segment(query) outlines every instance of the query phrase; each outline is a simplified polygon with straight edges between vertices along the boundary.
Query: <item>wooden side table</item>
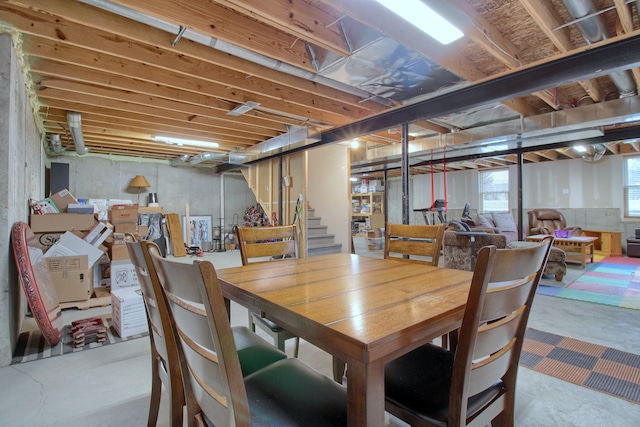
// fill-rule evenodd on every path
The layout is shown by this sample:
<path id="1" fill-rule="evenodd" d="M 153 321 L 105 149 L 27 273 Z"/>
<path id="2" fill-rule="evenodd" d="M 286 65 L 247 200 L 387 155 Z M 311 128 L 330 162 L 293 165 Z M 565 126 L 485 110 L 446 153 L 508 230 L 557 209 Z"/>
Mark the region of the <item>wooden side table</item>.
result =
<path id="1" fill-rule="evenodd" d="M 596 237 L 588 236 L 574 236 L 576 237 L 562 238 L 555 237 L 553 245 L 565 251 L 567 260 L 570 260 L 570 254 L 576 254 L 580 257 L 576 260 L 580 260 L 583 270 L 586 266 L 586 260 L 590 258 L 592 264 L 594 261 L 594 243 L 597 239 Z M 543 235 L 533 235 L 525 237 L 527 241 L 539 241 L 548 235 L 541 234 Z"/>
<path id="2" fill-rule="evenodd" d="M 622 256 L 621 231 L 597 230 L 583 230 L 581 235 L 592 237 L 597 237 L 598 239 L 594 244 L 594 250 L 605 256 Z"/>

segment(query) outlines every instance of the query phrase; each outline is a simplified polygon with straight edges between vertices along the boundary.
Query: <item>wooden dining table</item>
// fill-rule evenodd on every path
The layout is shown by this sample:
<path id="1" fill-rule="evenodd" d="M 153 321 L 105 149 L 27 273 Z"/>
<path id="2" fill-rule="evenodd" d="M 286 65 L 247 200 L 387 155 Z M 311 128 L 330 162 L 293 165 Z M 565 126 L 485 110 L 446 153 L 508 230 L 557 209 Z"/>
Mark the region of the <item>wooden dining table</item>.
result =
<path id="1" fill-rule="evenodd" d="M 337 358 L 347 362 L 348 370 L 347 390 L 349 426 L 383 426 L 385 418 L 384 401 L 384 364 L 459 327 L 461 323 L 472 276 L 471 272 L 444 268 L 401 260 L 381 259 L 342 253 L 301 259 L 288 259 L 217 270 L 219 281 L 225 299 L 236 302 L 254 311 L 263 313 L 268 318 Z"/>

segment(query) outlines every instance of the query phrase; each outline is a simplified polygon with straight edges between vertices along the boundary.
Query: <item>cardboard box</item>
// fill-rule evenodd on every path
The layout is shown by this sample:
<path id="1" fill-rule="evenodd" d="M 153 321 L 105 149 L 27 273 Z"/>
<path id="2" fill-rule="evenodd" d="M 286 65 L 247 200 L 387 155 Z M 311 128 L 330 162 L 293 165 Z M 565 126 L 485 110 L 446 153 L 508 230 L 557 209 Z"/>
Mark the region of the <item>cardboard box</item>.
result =
<path id="1" fill-rule="evenodd" d="M 68 213 L 89 214 L 93 215 L 94 213 L 94 207 L 90 205 L 76 204 L 69 204 L 67 207 L 67 211 Z"/>
<path id="2" fill-rule="evenodd" d="M 94 264 L 93 271 L 93 284 L 94 288 L 106 288 L 110 287 L 111 283 L 110 274 L 110 264 L 111 262 L 108 256 L 105 254 Z"/>
<path id="3" fill-rule="evenodd" d="M 138 213 L 142 214 L 143 213 L 157 213 L 164 214 L 164 211 L 162 207 L 145 207 L 139 206 L 138 209 Z"/>
<path id="4" fill-rule="evenodd" d="M 138 205 L 115 205 L 110 208 L 109 213 L 109 222 L 115 225 L 125 223 L 130 223 L 137 224 L 138 218 Z"/>
<path id="5" fill-rule="evenodd" d="M 125 244 L 116 243 L 111 246 L 110 253 L 110 257 L 112 261 L 123 260 L 130 260 L 129 253 L 127 248 Z"/>
<path id="6" fill-rule="evenodd" d="M 58 232 L 62 232 L 74 230 L 84 231 L 88 231 L 92 229 L 95 223 L 94 215 L 89 214 L 61 213 L 53 214 L 39 215 L 30 215 L 30 227 L 33 233 Z"/>
<path id="7" fill-rule="evenodd" d="M 116 223 L 118 224 L 114 224 L 115 232 L 121 234 L 130 233 L 136 235 L 138 234 L 138 227 L 137 223 Z"/>
<path id="8" fill-rule="evenodd" d="M 48 232 L 44 233 L 34 233 L 37 243 L 38 247 L 43 251 L 43 253 L 47 252 L 59 239 L 64 233 L 62 232 Z"/>
<path id="9" fill-rule="evenodd" d="M 69 231 L 66 231 L 60 238 L 44 255 L 46 257 L 76 256 L 81 255 L 88 255 L 88 267 L 90 268 L 104 255 L 104 251 L 100 248 L 95 247 Z"/>
<path id="10" fill-rule="evenodd" d="M 112 324 L 116 332 L 123 338 L 129 336 L 148 332 L 148 326 L 142 294 L 139 289 L 119 289 L 111 292 Z"/>
<path id="11" fill-rule="evenodd" d="M 140 286 L 135 267 L 129 260 L 117 260 L 111 262 L 110 274 L 111 278 L 111 291 L 130 288 L 138 289 Z"/>
<path id="12" fill-rule="evenodd" d="M 77 201 L 66 188 L 50 196 L 50 198 L 58 209 L 61 214 L 67 212 L 67 208 L 69 204 L 77 204 Z"/>
<path id="13" fill-rule="evenodd" d="M 59 302 L 87 301 L 93 293 L 93 272 L 88 266 L 88 258 L 85 254 L 80 256 L 51 257 L 45 258 L 50 275 L 55 287 Z"/>
<path id="14" fill-rule="evenodd" d="M 98 246 L 102 244 L 106 239 L 108 237 L 112 234 L 113 230 L 111 224 L 107 224 L 99 222 L 82 238 L 86 241 L 94 246 Z"/>

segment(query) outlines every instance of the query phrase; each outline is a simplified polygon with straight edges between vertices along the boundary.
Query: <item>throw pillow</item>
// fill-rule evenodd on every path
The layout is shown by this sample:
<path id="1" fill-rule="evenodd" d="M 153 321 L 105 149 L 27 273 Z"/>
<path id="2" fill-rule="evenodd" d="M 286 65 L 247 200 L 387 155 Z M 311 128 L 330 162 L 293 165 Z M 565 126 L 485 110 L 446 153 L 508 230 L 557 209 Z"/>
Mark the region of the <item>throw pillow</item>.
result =
<path id="1" fill-rule="evenodd" d="M 473 214 L 472 218 L 474 225 L 479 227 L 494 228 L 494 225 L 488 219 L 483 216 L 478 214 Z"/>
<path id="2" fill-rule="evenodd" d="M 492 218 L 500 232 L 517 232 L 517 227 L 513 218 L 512 214 L 508 212 L 492 212 Z"/>

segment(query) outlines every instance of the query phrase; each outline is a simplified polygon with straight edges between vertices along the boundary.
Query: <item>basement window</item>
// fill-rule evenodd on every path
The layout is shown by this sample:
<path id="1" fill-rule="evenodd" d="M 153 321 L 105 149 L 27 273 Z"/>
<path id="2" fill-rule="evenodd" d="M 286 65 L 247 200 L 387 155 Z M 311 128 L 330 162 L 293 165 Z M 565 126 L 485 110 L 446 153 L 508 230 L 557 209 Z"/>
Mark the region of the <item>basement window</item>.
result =
<path id="1" fill-rule="evenodd" d="M 630 156 L 624 158 L 624 181 L 625 217 L 640 217 L 640 156 Z"/>
<path id="2" fill-rule="evenodd" d="M 480 171 L 480 212 L 509 212 L 509 174 L 508 169 L 496 169 L 490 170 Z"/>

